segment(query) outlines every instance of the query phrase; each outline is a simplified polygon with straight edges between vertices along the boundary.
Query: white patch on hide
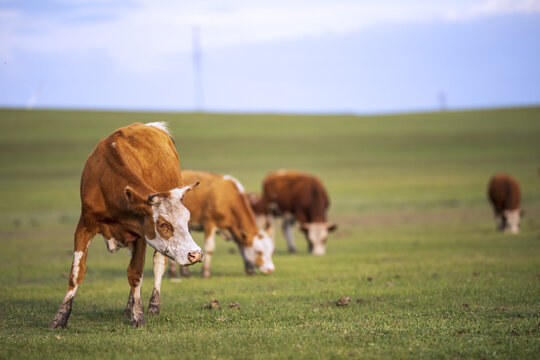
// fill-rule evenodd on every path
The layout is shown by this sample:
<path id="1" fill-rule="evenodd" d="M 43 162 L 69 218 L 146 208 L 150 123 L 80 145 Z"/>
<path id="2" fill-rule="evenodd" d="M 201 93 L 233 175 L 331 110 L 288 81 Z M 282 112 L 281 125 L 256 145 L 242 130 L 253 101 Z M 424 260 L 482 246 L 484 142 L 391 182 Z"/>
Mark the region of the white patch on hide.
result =
<path id="1" fill-rule="evenodd" d="M 170 137 L 171 135 L 168 128 L 168 124 L 165 122 L 151 122 L 153 123 L 148 123 L 144 125 L 154 127 L 163 131 Z"/>
<path id="2" fill-rule="evenodd" d="M 275 269 L 272 259 L 272 255 L 274 251 L 274 244 L 271 238 L 264 231 L 260 231 L 253 237 L 253 243 L 251 247 L 244 247 L 244 254 L 246 259 L 259 269 L 262 273 L 267 274 L 272 273 Z M 257 265 L 255 261 L 258 257 L 262 258 L 262 265 Z"/>
<path id="3" fill-rule="evenodd" d="M 133 296 L 135 301 L 137 301 L 137 299 L 141 300 L 141 291 L 143 279 L 143 274 L 141 274 L 141 276 L 137 285 L 134 289 L 135 290 Z"/>
<path id="4" fill-rule="evenodd" d="M 223 179 L 232 181 L 235 185 L 240 193 L 244 194 L 245 192 L 245 190 L 243 186 L 239 181 L 239 180 L 234 177 L 230 175 L 225 175 L 224 174 Z"/>
<path id="5" fill-rule="evenodd" d="M 109 252 L 114 253 L 118 251 L 121 246 L 120 245 L 115 238 L 111 237 L 113 238 L 108 239 L 105 237 L 103 237 L 105 241 L 107 248 Z"/>
<path id="6" fill-rule="evenodd" d="M 517 209 L 513 210 L 508 210 L 504 211 L 504 216 L 506 217 L 507 223 L 507 230 L 512 233 L 515 234 L 519 233 L 520 213 L 520 209 Z"/>
<path id="7" fill-rule="evenodd" d="M 312 254 L 318 256 L 326 254 L 326 248 L 325 241 L 328 235 L 328 227 L 326 223 L 308 223 L 308 238 L 311 243 L 313 247 L 312 250 Z"/>
<path id="8" fill-rule="evenodd" d="M 154 288 L 158 290 L 158 292 L 160 291 L 162 279 L 164 273 L 166 268 L 166 258 L 163 256 L 158 252 L 154 255 L 153 261 L 154 261 L 153 265 L 154 281 Z"/>
<path id="9" fill-rule="evenodd" d="M 77 280 L 79 272 L 79 267 L 80 261 L 83 255 L 83 252 L 81 251 L 76 251 L 78 252 L 74 252 L 72 269 L 73 277 L 73 282 L 77 287 Z"/>
<path id="10" fill-rule="evenodd" d="M 65 297 L 63 301 L 63 302 L 67 302 L 68 301 L 75 296 L 76 293 L 78 288 L 78 285 L 75 286 L 75 287 L 67 292 Z"/>

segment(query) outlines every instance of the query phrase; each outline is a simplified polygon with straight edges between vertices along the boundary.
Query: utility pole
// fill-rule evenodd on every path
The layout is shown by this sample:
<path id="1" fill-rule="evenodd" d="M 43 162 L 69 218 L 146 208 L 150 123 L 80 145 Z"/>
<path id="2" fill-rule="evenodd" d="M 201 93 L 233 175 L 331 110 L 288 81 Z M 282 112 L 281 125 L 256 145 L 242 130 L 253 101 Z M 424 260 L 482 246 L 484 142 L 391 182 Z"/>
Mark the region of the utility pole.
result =
<path id="1" fill-rule="evenodd" d="M 447 107 L 447 100 L 446 95 L 444 91 L 440 91 L 439 94 L 438 99 L 439 97 L 439 109 L 441 112 L 446 111 Z"/>
<path id="2" fill-rule="evenodd" d="M 193 68 L 194 88 L 195 110 L 201 112 L 203 111 L 203 99 L 204 101 L 202 74 L 202 52 L 200 44 L 200 31 L 199 26 L 192 26 L 192 46 Z"/>

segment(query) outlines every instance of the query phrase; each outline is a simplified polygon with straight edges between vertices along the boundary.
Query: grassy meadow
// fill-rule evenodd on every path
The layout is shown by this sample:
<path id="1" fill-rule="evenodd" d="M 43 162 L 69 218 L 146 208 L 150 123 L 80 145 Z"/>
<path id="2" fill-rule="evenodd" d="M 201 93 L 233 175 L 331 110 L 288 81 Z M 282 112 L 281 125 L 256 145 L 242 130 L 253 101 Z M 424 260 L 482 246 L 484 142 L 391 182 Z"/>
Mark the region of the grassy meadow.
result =
<path id="1" fill-rule="evenodd" d="M 540 107 L 473 111 L 375 116 L 338 116 L 201 114 L 0 110 L 0 355 L 0 359 L 153 358 L 194 359 L 344 359 L 348 358 L 535 359 L 540 358 Z M 126 275 L 128 251 L 109 254 L 100 235 L 94 238 L 89 250 L 86 277 L 77 294 L 67 330 L 53 331 L 46 329 L 65 294 L 72 257 L 73 234 L 80 211 L 79 180 L 86 159 L 100 139 L 130 122 L 169 121 L 183 167 L 235 175 L 249 191 L 260 192 L 260 184 L 267 172 L 282 168 L 297 169 L 319 175 L 331 196 L 330 220 L 338 223 L 339 229 L 329 238 L 326 257 L 316 258 L 308 255 L 304 238 L 296 231 L 297 255 L 288 254 L 282 235 L 278 232 L 274 275 L 245 276 L 241 257 L 233 244 L 218 237 L 210 279 L 200 279 L 201 264 L 191 266 L 192 278 L 179 280 L 163 278 L 161 315 L 154 317 L 146 315 L 147 327 L 133 330 L 123 315 L 129 291 Z M 485 189 L 491 174 L 504 171 L 516 177 L 522 185 L 522 206 L 525 212 L 519 236 L 497 233 Z M 147 250 L 142 299 L 147 307 L 153 283 L 151 260 L 153 251 Z M 222 309 L 202 309 L 214 297 L 220 301 Z M 338 298 L 350 296 L 349 306 L 335 306 Z M 229 302 L 240 302 L 240 308 L 229 308 Z M 196 232 L 195 240 L 202 245 L 202 236 Z"/>

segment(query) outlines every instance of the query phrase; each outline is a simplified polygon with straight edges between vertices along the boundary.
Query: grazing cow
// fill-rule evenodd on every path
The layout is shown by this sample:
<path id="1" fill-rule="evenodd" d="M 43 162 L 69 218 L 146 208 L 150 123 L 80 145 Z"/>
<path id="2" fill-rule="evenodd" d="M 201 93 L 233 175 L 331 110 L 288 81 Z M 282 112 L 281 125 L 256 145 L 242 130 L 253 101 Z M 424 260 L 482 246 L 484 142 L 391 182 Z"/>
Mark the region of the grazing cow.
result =
<path id="1" fill-rule="evenodd" d="M 488 197 L 493 207 L 498 231 L 507 231 L 516 235 L 519 231 L 519 224 L 522 213 L 520 209 L 521 193 L 520 186 L 516 179 L 506 174 L 498 174 L 491 177 L 488 187 Z"/>
<path id="2" fill-rule="evenodd" d="M 214 237 L 217 231 L 222 234 L 228 239 L 233 239 L 238 246 L 243 257 L 246 274 L 254 274 L 254 265 L 263 273 L 268 274 L 274 272 L 274 265 L 272 261 L 272 256 L 274 248 L 272 240 L 264 231 L 258 229 L 255 219 L 243 187 L 239 181 L 233 177 L 228 175 L 224 176 L 201 171 L 183 170 L 184 181 L 198 181 L 202 182 L 197 191 L 185 196 L 184 205 L 190 210 L 191 216 L 189 223 L 189 229 L 197 231 L 205 231 L 205 242 L 204 247 L 205 255 L 202 272 L 202 277 L 209 277 L 211 258 L 215 248 Z M 171 262 L 170 274 L 175 274 L 176 270 Z M 181 272 L 186 275 L 185 271 Z"/>
<path id="3" fill-rule="evenodd" d="M 87 254 L 91 239 L 98 233 L 104 237 L 108 250 L 113 253 L 122 247 L 127 247 L 131 253 L 131 259 L 126 272 L 131 289 L 125 313 L 130 317 L 131 325 L 136 327 L 144 325 L 144 315 L 141 300 L 141 290 L 144 262 L 147 243 L 156 250 L 154 258 L 163 259 L 162 265 L 154 266 L 154 271 L 162 274 L 165 270 L 164 255 L 182 264 L 188 265 L 201 261 L 203 256 L 201 249 L 193 240 L 188 230 L 189 212 L 182 203 L 182 197 L 196 185 L 183 186 L 178 156 L 165 124 L 160 122 L 147 124 L 136 123 L 119 129 L 99 143 L 87 160 L 82 176 L 80 189 L 82 206 L 80 218 L 74 236 L 74 252 L 67 292 L 49 328 L 65 328 L 71 312 L 73 299 L 85 275 Z M 160 293 L 153 293 L 151 303 L 158 297 Z"/>
<path id="4" fill-rule="evenodd" d="M 273 217 L 282 216 L 283 220 L 282 228 L 287 242 L 289 251 L 294 254 L 296 250 L 294 243 L 292 230 L 294 222 L 298 220 L 308 242 L 309 251 L 314 255 L 324 255 L 326 251 L 326 244 L 328 233 L 336 230 L 337 224 L 328 224 L 326 212 L 329 206 L 329 199 L 323 184 L 317 177 L 296 171 L 281 170 L 270 174 L 263 181 L 263 207 L 268 217 L 270 226 L 274 224 Z"/>

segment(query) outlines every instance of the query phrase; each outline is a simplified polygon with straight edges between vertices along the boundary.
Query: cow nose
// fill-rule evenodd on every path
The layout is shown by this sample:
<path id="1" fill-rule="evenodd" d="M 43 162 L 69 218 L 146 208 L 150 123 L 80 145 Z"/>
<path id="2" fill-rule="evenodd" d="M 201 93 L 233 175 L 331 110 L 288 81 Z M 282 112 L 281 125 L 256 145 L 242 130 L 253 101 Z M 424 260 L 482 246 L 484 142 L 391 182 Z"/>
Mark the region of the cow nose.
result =
<path id="1" fill-rule="evenodd" d="M 188 257 L 188 261 L 192 264 L 196 263 L 201 261 L 203 257 L 202 251 L 191 251 L 193 252 L 189 252 L 187 256 Z"/>
<path id="2" fill-rule="evenodd" d="M 266 273 L 266 274 L 270 274 L 274 272 L 274 269 L 268 269 Z"/>

